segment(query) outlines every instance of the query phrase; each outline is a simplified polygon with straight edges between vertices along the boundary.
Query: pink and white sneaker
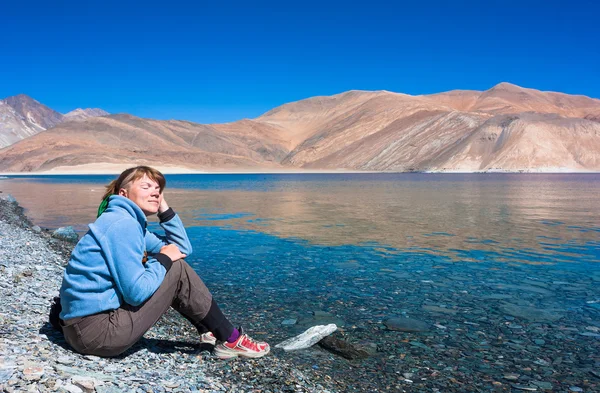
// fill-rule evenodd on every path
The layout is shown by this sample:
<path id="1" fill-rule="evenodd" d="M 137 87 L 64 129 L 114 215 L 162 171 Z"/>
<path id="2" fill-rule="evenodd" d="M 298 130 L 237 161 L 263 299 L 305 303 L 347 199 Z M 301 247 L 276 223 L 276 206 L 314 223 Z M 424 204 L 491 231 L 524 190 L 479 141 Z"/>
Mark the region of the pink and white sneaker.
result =
<path id="1" fill-rule="evenodd" d="M 204 344 L 216 345 L 216 338 L 213 334 L 212 332 L 208 332 L 201 334 L 200 341 L 203 345 Z"/>
<path id="2" fill-rule="evenodd" d="M 256 341 L 243 332 L 243 331 L 240 327 L 240 336 L 234 343 L 222 342 L 215 346 L 214 353 L 219 359 L 228 359 L 236 357 L 257 358 L 263 357 L 270 352 L 270 347 L 268 343 L 264 342 Z"/>

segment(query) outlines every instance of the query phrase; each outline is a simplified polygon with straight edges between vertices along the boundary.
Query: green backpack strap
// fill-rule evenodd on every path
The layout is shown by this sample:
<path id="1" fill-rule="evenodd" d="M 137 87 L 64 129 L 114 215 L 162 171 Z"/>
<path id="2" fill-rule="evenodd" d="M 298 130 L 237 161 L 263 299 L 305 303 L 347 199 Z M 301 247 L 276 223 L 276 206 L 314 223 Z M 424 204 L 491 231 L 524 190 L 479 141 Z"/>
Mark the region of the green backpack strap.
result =
<path id="1" fill-rule="evenodd" d="M 104 198 L 101 203 L 98 209 L 97 217 L 99 217 L 108 207 L 108 201 L 110 196 L 109 196 L 105 198 Z"/>

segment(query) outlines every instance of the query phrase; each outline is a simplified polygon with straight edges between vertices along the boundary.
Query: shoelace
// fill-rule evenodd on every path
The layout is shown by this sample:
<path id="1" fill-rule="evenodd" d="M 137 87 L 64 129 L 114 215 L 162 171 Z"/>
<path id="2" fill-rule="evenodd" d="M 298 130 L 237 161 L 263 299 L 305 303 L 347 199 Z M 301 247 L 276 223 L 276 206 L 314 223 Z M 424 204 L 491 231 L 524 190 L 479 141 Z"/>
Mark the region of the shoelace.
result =
<path id="1" fill-rule="evenodd" d="M 241 337 L 242 341 L 242 345 L 245 346 L 246 342 L 246 340 L 249 344 L 250 345 L 246 345 L 254 350 L 255 350 L 259 351 L 263 349 L 256 340 L 252 339 L 252 338 L 245 334 Z"/>

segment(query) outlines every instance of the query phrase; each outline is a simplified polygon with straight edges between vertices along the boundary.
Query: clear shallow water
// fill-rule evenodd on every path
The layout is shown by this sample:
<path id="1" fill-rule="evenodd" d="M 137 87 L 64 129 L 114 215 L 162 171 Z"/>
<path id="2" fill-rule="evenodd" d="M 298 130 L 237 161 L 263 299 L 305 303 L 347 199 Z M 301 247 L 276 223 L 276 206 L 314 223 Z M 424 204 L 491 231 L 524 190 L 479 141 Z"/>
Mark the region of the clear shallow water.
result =
<path id="1" fill-rule="evenodd" d="M 236 320 L 249 324 L 258 337 L 277 342 L 313 323 L 334 321 L 351 333 L 352 339 L 376 341 L 380 352 L 369 368 L 392 380 L 410 357 L 433 368 L 443 357 L 471 359 L 473 372 L 489 376 L 495 373 L 534 371 L 539 375 L 568 372 L 575 383 L 589 375 L 588 368 L 600 366 L 600 175 L 410 174 L 354 175 L 186 175 L 168 176 L 167 200 L 183 219 L 196 251 L 187 260 L 196 268 L 229 314 Z M 56 176 L 0 179 L 0 190 L 13 194 L 36 224 L 47 227 L 72 225 L 82 233 L 93 219 L 104 187 L 113 176 Z M 399 314 L 440 326 L 417 338 L 417 344 L 402 344 L 400 333 L 387 331 L 381 322 Z M 487 370 L 476 354 L 487 354 L 486 363 L 511 358 Z M 310 311 L 328 311 L 332 318 L 316 320 Z M 296 326 L 281 326 L 281 321 L 292 318 L 299 320 Z M 449 359 L 446 368 L 456 367 Z M 461 349 L 460 357 L 451 351 Z M 432 349 L 427 353 L 419 344 Z M 553 365 L 549 372 L 544 362 Z"/>
<path id="2" fill-rule="evenodd" d="M 600 251 L 600 175 L 586 175 L 418 174 L 366 174 L 326 175 L 168 175 L 167 199 L 181 216 L 187 227 L 208 226 L 241 231 L 255 231 L 286 239 L 296 239 L 316 245 L 363 245 L 367 247 L 378 245 L 390 252 L 416 251 L 447 256 L 456 261 L 498 261 L 522 263 L 598 262 Z M 3 180 L 0 187 L 15 196 L 37 223 L 47 227 L 74 225 L 79 232 L 84 232 L 93 217 L 104 186 L 113 176 L 45 176 Z"/>

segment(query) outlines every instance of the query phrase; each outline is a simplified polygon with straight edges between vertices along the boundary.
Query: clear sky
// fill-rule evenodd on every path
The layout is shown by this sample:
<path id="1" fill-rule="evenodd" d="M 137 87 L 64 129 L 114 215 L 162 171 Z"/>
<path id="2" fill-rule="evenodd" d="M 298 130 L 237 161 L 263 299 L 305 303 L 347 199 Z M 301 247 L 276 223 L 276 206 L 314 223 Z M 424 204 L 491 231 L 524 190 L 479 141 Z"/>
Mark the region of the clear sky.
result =
<path id="1" fill-rule="evenodd" d="M 485 0 L 475 1 L 344 1 L 209 1 L 43 1 L 3 1 L 0 11 L 0 98 L 23 93 L 62 113 L 81 107 L 98 107 L 113 113 L 125 113 L 157 119 L 181 119 L 204 123 L 226 122 L 256 117 L 278 105 L 314 96 L 336 94 L 349 90 L 385 90 L 416 95 L 459 89 L 485 90 L 502 81 L 533 88 L 600 97 L 600 2 L 576 0 L 570 1 Z"/>

